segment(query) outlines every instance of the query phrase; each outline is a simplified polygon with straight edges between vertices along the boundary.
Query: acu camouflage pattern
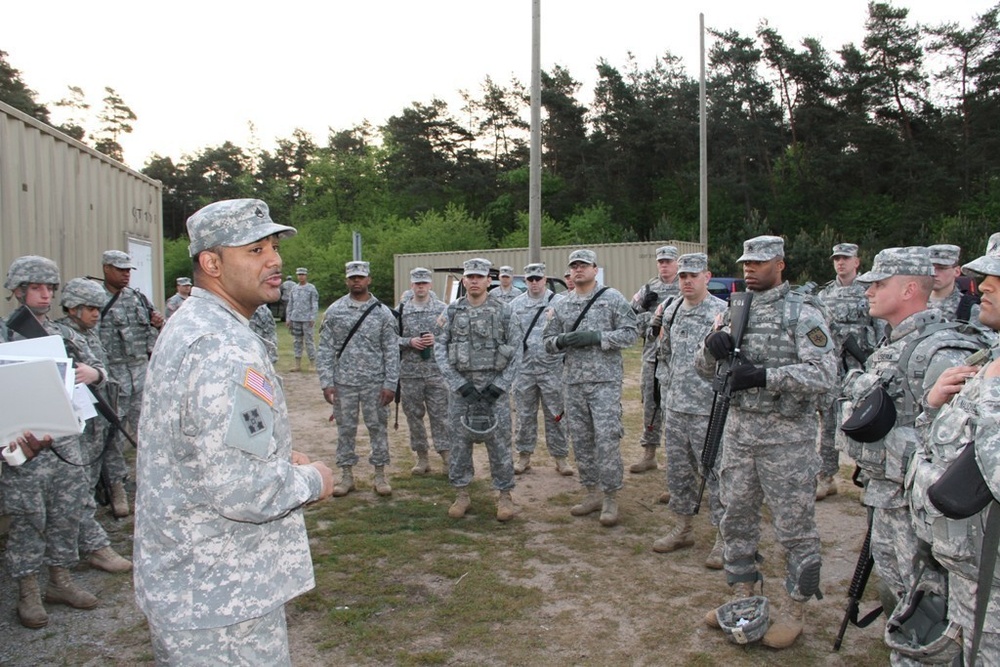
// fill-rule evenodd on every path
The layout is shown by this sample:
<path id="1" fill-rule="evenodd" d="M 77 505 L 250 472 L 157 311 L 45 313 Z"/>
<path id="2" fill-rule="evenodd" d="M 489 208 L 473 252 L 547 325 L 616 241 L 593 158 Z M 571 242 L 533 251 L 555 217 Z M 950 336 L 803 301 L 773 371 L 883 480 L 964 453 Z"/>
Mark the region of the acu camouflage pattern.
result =
<path id="1" fill-rule="evenodd" d="M 427 414 L 436 452 L 441 452 L 450 450 L 448 424 L 448 407 L 449 391 L 431 351 L 428 358 L 423 358 L 421 351 L 410 347 L 409 340 L 425 332 L 437 333 L 437 320 L 446 307 L 445 303 L 430 295 L 426 304 L 420 304 L 411 299 L 399 305 L 401 328 L 399 337 L 401 405 L 410 431 L 410 449 L 415 452 L 428 452 L 429 443 L 423 419 Z M 418 274 L 416 278 L 423 279 L 424 274 Z"/>
<path id="2" fill-rule="evenodd" d="M 295 283 L 288 293 L 288 299 L 285 316 L 285 320 L 290 323 L 290 329 L 293 339 L 293 352 L 296 359 L 301 359 L 304 345 L 309 360 L 315 360 L 315 348 L 313 324 L 318 316 L 319 298 L 318 290 L 308 281 L 305 285 Z"/>
<path id="3" fill-rule="evenodd" d="M 135 506 L 134 579 L 137 605 L 146 614 L 153 632 L 227 627 L 265 615 L 314 586 L 311 558 L 301 507 L 320 496 L 323 479 L 315 468 L 291 464 L 291 436 L 283 388 L 261 340 L 251 332 L 246 319 L 213 293 L 195 287 L 188 302 L 162 334 L 150 363 L 150 384 L 144 400 L 140 433 L 143 443 L 137 455 L 137 494 Z"/>
<path id="4" fill-rule="evenodd" d="M 278 362 L 278 344 L 277 331 L 275 321 L 270 309 L 267 304 L 262 304 L 253 314 L 249 321 L 249 328 L 262 339 L 267 346 L 269 359 L 273 363 Z"/>
<path id="5" fill-rule="evenodd" d="M 334 408 L 338 431 L 337 467 L 354 466 L 358 459 L 355 449 L 359 412 L 363 414 L 371 445 L 370 463 L 375 466 L 386 466 L 390 461 L 387 430 L 389 406 L 379 406 L 379 392 L 384 389 L 394 392 L 398 381 L 400 360 L 396 322 L 391 310 L 372 296 L 364 302 L 355 301 L 349 294 L 341 297 L 326 309 L 321 327 L 317 363 L 321 389 L 336 387 L 337 393 Z M 366 310 L 374 304 L 374 309 L 364 320 L 348 341 L 347 336 Z M 347 344 L 338 359 L 338 353 L 346 340 Z"/>
<path id="6" fill-rule="evenodd" d="M 605 492 L 614 492 L 622 487 L 623 467 L 619 442 L 623 434 L 621 395 L 623 376 L 622 349 L 633 345 L 637 338 L 636 315 L 626 299 L 615 289 L 608 289 L 596 299 L 576 330 L 601 332 L 602 343 L 598 346 L 559 350 L 556 344 L 558 335 L 570 331 L 586 304 L 597 295 L 600 285 L 596 284 L 590 293 L 580 294 L 575 290 L 549 309 L 543 335 L 545 348 L 551 354 L 565 353 L 564 381 L 567 385 L 566 428 L 570 435 L 582 485 L 586 487 L 600 487 Z M 571 257 L 577 254 L 591 251 L 575 251 Z"/>
<path id="7" fill-rule="evenodd" d="M 162 630 L 154 627 L 152 634 L 152 646 L 155 660 L 157 665 L 187 665 L 204 664 L 210 656 L 212 665 L 239 667 L 251 665 L 274 667 L 287 667 L 291 665 L 284 606 L 277 608 L 261 617 L 222 627 L 191 630 Z"/>
<path id="8" fill-rule="evenodd" d="M 506 304 L 510 304 L 519 296 L 525 292 L 512 284 L 509 289 L 505 290 L 501 285 L 499 285 L 489 290 L 489 296 Z"/>
<path id="9" fill-rule="evenodd" d="M 938 311 L 942 316 L 942 318 L 948 321 L 958 321 L 958 310 L 963 297 L 962 291 L 955 285 L 953 290 L 943 299 L 936 299 L 932 296 L 929 298 L 927 308 Z M 980 322 L 980 305 L 975 302 L 971 304 L 970 313 L 967 320 L 970 324 L 979 328 L 989 330 Z"/>
<path id="10" fill-rule="evenodd" d="M 168 320 L 181 306 L 186 299 L 181 293 L 176 293 L 167 299 L 165 306 L 164 319 Z"/>
<path id="11" fill-rule="evenodd" d="M 526 292 L 517 297 L 512 303 L 513 316 L 518 319 L 522 332 L 522 341 L 527 335 L 526 346 L 522 345 L 522 357 L 520 369 L 514 385 L 514 411 L 518 414 L 517 429 L 514 441 L 516 451 L 531 453 L 535 451 L 537 440 L 537 412 L 541 405 L 545 430 L 546 446 L 551 456 L 557 458 L 567 457 L 569 452 L 566 430 L 562 420 L 565 398 L 562 380 L 563 354 L 549 354 L 544 347 L 543 334 L 546 320 L 544 310 L 565 298 L 547 289 L 537 300 Z M 534 326 L 528 330 L 534 320 Z"/>

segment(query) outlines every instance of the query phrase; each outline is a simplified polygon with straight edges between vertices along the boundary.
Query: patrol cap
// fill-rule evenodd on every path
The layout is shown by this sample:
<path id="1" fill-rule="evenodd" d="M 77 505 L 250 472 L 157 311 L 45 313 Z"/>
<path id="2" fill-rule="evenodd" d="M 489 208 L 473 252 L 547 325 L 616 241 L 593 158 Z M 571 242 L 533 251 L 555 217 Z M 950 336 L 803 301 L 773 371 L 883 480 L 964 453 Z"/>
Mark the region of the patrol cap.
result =
<path id="1" fill-rule="evenodd" d="M 851 243 L 840 243 L 833 246 L 832 253 L 830 257 L 831 259 L 837 257 L 858 257 L 858 245 Z"/>
<path id="2" fill-rule="evenodd" d="M 772 259 L 784 257 L 784 241 L 781 237 L 775 236 L 764 235 L 755 237 L 744 242 L 743 247 L 743 253 L 736 262 L 755 261 L 768 261 Z"/>
<path id="3" fill-rule="evenodd" d="M 363 261 L 352 261 L 345 264 L 345 277 L 360 276 L 368 277 L 370 273 L 370 267 L 369 262 Z"/>
<path id="4" fill-rule="evenodd" d="M 525 277 L 544 277 L 546 268 L 544 263 L 533 263 L 525 266 L 524 269 L 524 273 Z"/>
<path id="5" fill-rule="evenodd" d="M 571 276 L 571 272 L 567 269 L 564 273 L 563 276 L 564 278 L 568 278 Z"/>
<path id="6" fill-rule="evenodd" d="M 880 281 L 895 275 L 922 276 L 934 276 L 934 270 L 928 249 L 922 246 L 912 246 L 910 247 L 896 247 L 884 249 L 876 255 L 871 270 L 857 277 L 858 281 L 868 283 Z"/>
<path id="7" fill-rule="evenodd" d="M 82 305 L 101 308 L 106 304 L 108 297 L 107 293 L 101 284 L 94 280 L 83 278 L 74 278 L 66 283 L 63 287 L 61 297 L 61 305 L 69 310 Z"/>
<path id="8" fill-rule="evenodd" d="M 290 274 L 286 276 L 286 280 L 293 280 L 293 276 Z"/>
<path id="9" fill-rule="evenodd" d="M 180 277 L 176 279 L 176 286 L 191 286 L 192 282 L 190 278 L 184 277 Z"/>
<path id="10" fill-rule="evenodd" d="M 187 230 L 190 241 L 188 254 L 192 257 L 203 251 L 217 246 L 230 247 L 245 246 L 275 234 L 282 238 L 293 236 L 298 232 L 295 228 L 274 223 L 269 214 L 269 209 L 266 203 L 258 199 L 235 199 L 215 202 L 204 207 L 187 219 Z"/>
<path id="11" fill-rule="evenodd" d="M 656 253 L 656 260 L 677 260 L 679 256 L 679 252 L 676 247 L 667 245 L 657 248 Z"/>
<path id="12" fill-rule="evenodd" d="M 102 265 L 110 265 L 119 269 L 136 269 L 132 264 L 130 256 L 125 252 L 117 250 L 106 250 L 102 256 Z"/>
<path id="13" fill-rule="evenodd" d="M 966 264 L 962 267 L 962 272 L 967 275 L 989 275 L 1000 276 L 1000 232 L 991 235 L 988 241 L 985 255 L 974 260 Z"/>
<path id="14" fill-rule="evenodd" d="M 576 262 L 582 262 L 597 266 L 597 257 L 594 251 L 587 249 L 580 249 L 570 252 L 568 264 L 571 265 Z"/>
<path id="15" fill-rule="evenodd" d="M 467 260 L 463 263 L 464 273 L 465 276 L 474 275 L 488 276 L 492 264 L 489 260 L 482 258 L 474 258 Z"/>
<path id="16" fill-rule="evenodd" d="M 432 283 L 432 274 L 430 270 L 422 267 L 416 267 L 410 271 L 410 279 L 411 283 Z"/>
<path id="17" fill-rule="evenodd" d="M 706 253 L 689 253 L 680 256 L 677 262 L 678 273 L 700 273 L 706 271 L 708 266 Z"/>
<path id="18" fill-rule="evenodd" d="M 927 247 L 932 264 L 940 266 L 954 266 L 959 265 L 961 249 L 959 246 L 950 244 L 935 244 Z"/>
<path id="19" fill-rule="evenodd" d="M 304 275 L 308 274 L 308 269 L 304 267 L 300 267 L 296 269 L 296 275 Z"/>
<path id="20" fill-rule="evenodd" d="M 513 267 L 504 265 L 499 268 L 499 276 L 514 276 L 514 271 Z"/>

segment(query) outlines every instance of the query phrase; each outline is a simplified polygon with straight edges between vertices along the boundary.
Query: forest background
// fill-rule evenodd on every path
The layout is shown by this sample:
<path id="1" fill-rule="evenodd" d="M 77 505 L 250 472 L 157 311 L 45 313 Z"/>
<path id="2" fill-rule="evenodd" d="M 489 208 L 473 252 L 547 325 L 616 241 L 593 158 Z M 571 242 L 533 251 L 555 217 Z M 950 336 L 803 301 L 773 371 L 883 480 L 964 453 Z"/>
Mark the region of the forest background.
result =
<path id="1" fill-rule="evenodd" d="M 813 38 L 792 46 L 763 21 L 754 35 L 718 30 L 707 58 L 707 82 L 710 269 L 717 275 L 734 275 L 743 239 L 765 232 L 785 236 L 788 279 L 825 281 L 831 276 L 829 253 L 833 243 L 848 241 L 861 245 L 864 266 L 882 247 L 947 242 L 963 246 L 963 262 L 979 255 L 1000 217 L 1000 4 L 964 23 L 926 26 L 910 22 L 905 6 L 871 1 L 862 42 L 831 51 Z M 372 263 L 374 293 L 393 303 L 393 254 L 528 246 L 529 94 L 522 81 L 497 82 L 487 77 L 477 92 L 461 91 L 462 108 L 455 110 L 439 99 L 413 103 L 376 128 L 366 121 L 318 139 L 298 129 L 270 150 L 225 142 L 177 159 L 153 155 L 140 171 L 163 183 L 165 285 L 190 272 L 184 222 L 199 207 L 221 198 L 258 197 L 269 203 L 274 219 L 295 225 L 301 233 L 281 246 L 287 274 L 305 265 L 325 304 L 343 294 L 343 264 L 352 258 L 352 232 L 362 234 L 365 259 Z M 580 83 L 561 66 L 542 72 L 542 242 L 548 246 L 672 239 L 697 242 L 699 235 L 698 81 L 667 51 L 648 70 L 631 58 L 619 66 L 600 58 L 590 106 L 579 103 Z M 67 97 L 56 102 L 70 119 L 55 127 L 121 161 L 120 139 L 139 120 L 113 88 L 107 87 L 101 110 L 91 110 L 81 89 L 69 85 Z M 17 56 L 0 51 L 0 99 L 48 124 L 51 112 L 12 63 Z"/>

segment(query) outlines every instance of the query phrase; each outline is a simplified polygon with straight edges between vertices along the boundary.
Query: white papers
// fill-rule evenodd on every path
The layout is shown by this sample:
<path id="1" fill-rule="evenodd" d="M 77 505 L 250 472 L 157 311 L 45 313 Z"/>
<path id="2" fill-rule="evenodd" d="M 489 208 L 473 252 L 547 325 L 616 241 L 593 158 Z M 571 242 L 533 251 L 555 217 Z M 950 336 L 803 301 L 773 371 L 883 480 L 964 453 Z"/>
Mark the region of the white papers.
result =
<path id="1" fill-rule="evenodd" d="M 54 437 L 80 434 L 82 422 L 77 419 L 62 377 L 57 369 L 57 365 L 54 359 L 37 359 L 16 363 L 0 365 L 0 443 L 7 443 L 26 430 L 39 437 L 50 435 Z"/>
<path id="2" fill-rule="evenodd" d="M 20 362 L 29 359 L 46 358 L 55 359 L 59 370 L 64 382 L 67 395 L 72 395 L 75 382 L 75 373 L 72 360 L 67 358 L 66 351 L 62 338 L 56 334 L 38 338 L 21 340 L 0 344 L 0 364 Z"/>

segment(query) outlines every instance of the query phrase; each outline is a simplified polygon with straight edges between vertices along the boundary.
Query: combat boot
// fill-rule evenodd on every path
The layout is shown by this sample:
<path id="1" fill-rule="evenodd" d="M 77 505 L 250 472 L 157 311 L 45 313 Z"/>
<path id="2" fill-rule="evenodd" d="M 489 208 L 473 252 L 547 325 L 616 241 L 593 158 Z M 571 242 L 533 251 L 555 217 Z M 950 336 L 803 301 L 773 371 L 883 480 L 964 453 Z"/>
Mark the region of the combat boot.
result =
<path id="1" fill-rule="evenodd" d="M 661 493 L 657 501 L 662 504 L 669 504 L 671 497 L 671 492 L 667 489 Z"/>
<path id="2" fill-rule="evenodd" d="M 111 484 L 111 501 L 112 515 L 116 518 L 123 518 L 129 516 L 130 510 L 127 494 L 123 483 L 119 481 Z"/>
<path id="3" fill-rule="evenodd" d="M 787 599 L 786 608 L 778 615 L 778 619 L 768 629 L 761 641 L 764 646 L 775 649 L 783 649 L 792 646 L 797 638 L 801 635 L 804 627 L 805 611 L 805 602 L 800 602 Z"/>
<path id="4" fill-rule="evenodd" d="M 417 452 L 417 461 L 411 470 L 411 473 L 415 475 L 423 475 L 429 473 L 430 469 L 428 458 L 428 454 L 426 451 Z"/>
<path id="5" fill-rule="evenodd" d="M 737 582 L 731 586 L 731 590 L 730 601 L 754 596 L 755 595 L 753 582 Z M 720 628 L 717 615 L 717 607 L 707 612 L 704 618 L 706 625 L 713 628 Z"/>
<path id="6" fill-rule="evenodd" d="M 294 360 L 294 367 L 290 369 L 290 372 L 301 372 L 301 358 L 297 356 Z"/>
<path id="7" fill-rule="evenodd" d="M 834 476 L 819 474 L 817 478 L 816 500 L 822 500 L 827 497 L 835 495 L 838 493 L 838 489 L 836 480 Z"/>
<path id="8" fill-rule="evenodd" d="M 89 554 L 87 561 L 90 566 L 110 573 L 118 573 L 127 572 L 132 569 L 132 562 L 118 554 L 111 546 L 105 546 Z"/>
<path id="9" fill-rule="evenodd" d="M 356 489 L 351 466 L 342 466 L 342 476 L 339 482 L 334 487 L 332 495 L 335 497 L 341 497 L 345 496 L 350 492 Z"/>
<path id="10" fill-rule="evenodd" d="M 571 515 L 576 516 L 585 516 L 602 509 L 602 498 L 598 493 L 596 487 L 586 487 L 587 494 L 581 503 L 573 506 L 570 510 Z"/>
<path id="11" fill-rule="evenodd" d="M 377 494 L 381 496 L 390 496 L 392 492 L 392 488 L 386 479 L 384 470 L 384 466 L 375 466 L 374 487 Z"/>
<path id="12" fill-rule="evenodd" d="M 607 492 L 604 497 L 599 521 L 602 526 L 609 527 L 615 526 L 618 521 L 618 507 L 615 492 Z"/>
<path id="13" fill-rule="evenodd" d="M 654 552 L 661 553 L 667 553 L 694 545 L 693 530 L 693 517 L 686 515 L 676 515 L 677 522 L 672 530 L 664 537 L 654 541 L 653 548 Z"/>
<path id="14" fill-rule="evenodd" d="M 555 465 L 557 473 L 563 476 L 570 476 L 574 475 L 574 471 L 569 465 L 565 457 L 555 457 Z"/>
<path id="15" fill-rule="evenodd" d="M 497 505 L 496 519 L 502 523 L 510 520 L 515 516 L 515 507 L 509 490 L 505 490 L 500 492 Z"/>
<path id="16" fill-rule="evenodd" d="M 40 628 L 46 626 L 48 622 L 48 617 L 41 600 L 37 579 L 36 575 L 29 575 L 18 579 L 19 591 L 19 600 L 17 606 L 18 617 L 23 626 L 29 628 Z"/>
<path id="17" fill-rule="evenodd" d="M 514 472 L 519 475 L 525 472 L 531 468 L 530 458 L 531 460 L 531 453 L 521 451 L 519 455 L 518 459 L 514 466 Z"/>
<path id="18" fill-rule="evenodd" d="M 448 510 L 448 517 L 455 519 L 462 518 L 471 506 L 471 500 L 467 489 L 463 487 L 464 488 L 459 489 L 455 500 Z"/>
<path id="19" fill-rule="evenodd" d="M 705 567 L 709 569 L 720 570 L 724 568 L 724 542 L 721 536 L 721 532 L 717 532 L 714 544 L 704 563 Z"/>
<path id="20" fill-rule="evenodd" d="M 79 587 L 72 579 L 68 569 L 60 567 L 50 566 L 49 571 L 49 580 L 45 595 L 45 602 L 65 604 L 75 608 L 88 610 L 96 607 L 99 601 L 97 597 Z"/>
<path id="21" fill-rule="evenodd" d="M 656 459 L 656 447 L 652 446 L 645 446 L 643 458 L 629 467 L 630 474 L 631 473 L 639 474 L 651 470 L 657 469 L 658 465 Z"/>

